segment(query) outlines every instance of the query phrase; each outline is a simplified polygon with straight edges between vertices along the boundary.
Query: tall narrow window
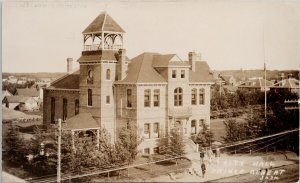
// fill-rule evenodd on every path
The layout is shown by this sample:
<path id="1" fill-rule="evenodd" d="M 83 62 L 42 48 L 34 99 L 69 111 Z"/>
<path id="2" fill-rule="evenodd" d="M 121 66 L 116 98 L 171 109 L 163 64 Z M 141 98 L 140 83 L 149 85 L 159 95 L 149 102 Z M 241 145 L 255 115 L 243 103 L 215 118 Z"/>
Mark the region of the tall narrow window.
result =
<path id="1" fill-rule="evenodd" d="M 79 100 L 77 98 L 75 101 L 75 115 L 79 114 Z"/>
<path id="2" fill-rule="evenodd" d="M 196 134 L 196 120 L 192 120 L 191 123 L 191 132 L 192 134 Z"/>
<path id="3" fill-rule="evenodd" d="M 176 70 L 172 70 L 172 78 L 176 78 Z"/>
<path id="4" fill-rule="evenodd" d="M 159 123 L 157 122 L 158 123 L 154 123 L 153 126 L 153 137 L 158 138 L 159 136 Z"/>
<path id="5" fill-rule="evenodd" d="M 146 89 L 145 91 L 144 89 L 144 107 L 150 107 L 150 105 L 151 97 L 150 99 L 151 94 L 151 90 L 150 89 Z"/>
<path id="6" fill-rule="evenodd" d="M 185 78 L 185 70 L 181 70 L 181 78 Z"/>
<path id="7" fill-rule="evenodd" d="M 55 98 L 53 97 L 51 97 L 51 123 L 55 123 Z"/>
<path id="8" fill-rule="evenodd" d="M 154 92 L 154 102 L 153 103 L 154 107 L 159 107 L 160 105 L 160 90 L 159 89 L 155 89 Z"/>
<path id="9" fill-rule="evenodd" d="M 205 103 L 205 92 L 204 88 L 200 88 L 202 89 L 199 89 L 199 103 L 200 105 L 204 105 Z"/>
<path id="10" fill-rule="evenodd" d="M 146 138 L 150 138 L 150 124 L 149 123 L 145 123 L 144 126 L 144 137 Z"/>
<path id="11" fill-rule="evenodd" d="M 196 95 L 197 91 L 195 88 L 191 90 L 191 103 L 192 105 L 196 105 L 196 99 L 197 93 Z"/>
<path id="12" fill-rule="evenodd" d="M 132 106 L 132 90 L 131 89 L 127 89 L 127 107 L 131 108 Z"/>
<path id="13" fill-rule="evenodd" d="M 110 104 L 110 96 L 106 96 L 106 104 Z"/>
<path id="14" fill-rule="evenodd" d="M 88 89 L 88 106 L 92 106 L 92 89 Z"/>
<path id="15" fill-rule="evenodd" d="M 110 69 L 107 69 L 106 72 L 106 80 L 110 80 Z"/>
<path id="16" fill-rule="evenodd" d="M 182 88 L 176 88 L 174 91 L 174 106 L 182 106 L 182 96 L 183 98 L 182 92 Z"/>
<path id="17" fill-rule="evenodd" d="M 67 99 L 63 98 L 63 120 L 66 120 L 67 118 Z"/>

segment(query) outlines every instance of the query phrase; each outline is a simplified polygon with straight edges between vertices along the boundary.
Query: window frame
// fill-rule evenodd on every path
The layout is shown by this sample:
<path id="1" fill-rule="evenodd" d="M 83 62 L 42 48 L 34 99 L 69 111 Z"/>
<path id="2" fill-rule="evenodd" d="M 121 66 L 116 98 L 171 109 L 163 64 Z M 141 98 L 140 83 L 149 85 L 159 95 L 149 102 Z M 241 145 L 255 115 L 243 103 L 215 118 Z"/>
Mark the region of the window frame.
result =
<path id="1" fill-rule="evenodd" d="M 130 88 L 126 90 L 126 108 L 132 108 L 132 89 Z"/>
<path id="2" fill-rule="evenodd" d="M 87 98 L 87 105 L 88 107 L 92 107 L 93 106 L 93 102 L 92 95 L 93 97 L 92 90 L 92 89 L 88 89 Z"/>
<path id="3" fill-rule="evenodd" d="M 62 119 L 64 122 L 67 118 L 68 108 L 68 100 L 65 98 L 63 98 L 63 108 L 62 106 L 63 111 L 62 115 Z"/>
<path id="4" fill-rule="evenodd" d="M 197 105 L 197 89 L 195 88 L 194 87 L 191 91 L 191 105 Z M 194 95 L 194 99 L 193 97 Z"/>
<path id="5" fill-rule="evenodd" d="M 160 107 L 160 89 L 155 89 L 153 93 L 154 93 L 153 98 L 153 106 L 156 107 Z"/>
<path id="6" fill-rule="evenodd" d="M 181 70 L 181 73 L 180 74 L 182 79 L 185 78 L 185 70 Z"/>
<path id="7" fill-rule="evenodd" d="M 178 87 L 174 89 L 174 106 L 178 107 L 183 106 L 183 89 L 180 87 Z"/>
<path id="8" fill-rule="evenodd" d="M 79 114 L 79 100 L 77 98 L 75 101 L 75 115 Z"/>
<path id="9" fill-rule="evenodd" d="M 55 110 L 56 106 L 55 105 L 56 101 L 55 97 L 51 97 L 51 101 L 50 104 L 51 102 L 50 106 L 51 104 L 51 108 L 50 111 L 51 109 L 50 121 L 52 124 L 55 123 Z"/>
<path id="10" fill-rule="evenodd" d="M 108 69 L 106 69 L 106 80 L 111 80 L 111 71 L 108 67 Z"/>
<path id="11" fill-rule="evenodd" d="M 191 134 L 197 134 L 197 127 L 196 129 L 197 121 L 196 120 L 192 120 L 191 123 Z"/>
<path id="12" fill-rule="evenodd" d="M 199 105 L 205 105 L 205 89 L 204 88 L 200 88 L 199 91 Z"/>
<path id="13" fill-rule="evenodd" d="M 151 107 L 151 90 L 149 89 L 145 89 L 144 92 L 144 107 L 147 107 L 145 108 L 150 107 Z"/>
<path id="14" fill-rule="evenodd" d="M 177 70 L 172 70 L 172 72 L 171 75 L 172 73 L 172 78 L 177 78 Z"/>
<path id="15" fill-rule="evenodd" d="M 154 124 L 153 122 L 153 135 L 155 138 L 159 138 L 159 134 L 161 133 L 159 133 L 160 127 L 160 123 L 159 122 L 155 122 Z"/>
<path id="16" fill-rule="evenodd" d="M 107 95 L 106 98 L 106 104 L 110 104 L 110 95 Z"/>
<path id="17" fill-rule="evenodd" d="M 150 127 L 150 123 L 144 123 L 143 135 L 146 139 L 150 139 L 150 129 L 151 131 Z M 146 131 L 144 130 L 148 129 L 148 132 L 147 130 L 148 133 L 145 133 Z M 147 126 L 148 126 L 148 128 L 144 128 Z"/>

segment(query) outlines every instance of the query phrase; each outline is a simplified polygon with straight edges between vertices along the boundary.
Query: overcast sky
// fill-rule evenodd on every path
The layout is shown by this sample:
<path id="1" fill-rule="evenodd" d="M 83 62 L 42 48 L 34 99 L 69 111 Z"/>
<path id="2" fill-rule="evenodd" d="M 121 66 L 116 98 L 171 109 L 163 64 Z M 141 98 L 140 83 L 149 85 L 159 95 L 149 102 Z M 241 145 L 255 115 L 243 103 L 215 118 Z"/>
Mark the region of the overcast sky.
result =
<path id="1" fill-rule="evenodd" d="M 83 46 L 83 40 L 82 31 L 107 7 L 108 14 L 126 31 L 124 43 L 128 56 L 132 58 L 144 52 L 158 52 L 163 54 L 176 53 L 181 59 L 186 60 L 188 52 L 194 50 L 202 53 L 202 59 L 208 62 L 212 69 L 262 69 L 264 60 L 263 41 L 265 46 L 265 58 L 268 69 L 299 69 L 300 57 L 300 6 L 299 1 L 227 1 L 223 0 L 191 1 L 131 2 L 122 1 L 107 2 L 91 1 L 87 3 L 79 0 L 59 1 L 65 3 L 53 3 L 54 1 L 41 0 L 37 2 L 22 1 L 22 3 L 8 2 L 3 3 L 3 24 L 2 28 L 3 50 L 2 68 L 3 72 L 66 72 L 66 57 L 72 57 L 76 61 L 80 56 Z"/>

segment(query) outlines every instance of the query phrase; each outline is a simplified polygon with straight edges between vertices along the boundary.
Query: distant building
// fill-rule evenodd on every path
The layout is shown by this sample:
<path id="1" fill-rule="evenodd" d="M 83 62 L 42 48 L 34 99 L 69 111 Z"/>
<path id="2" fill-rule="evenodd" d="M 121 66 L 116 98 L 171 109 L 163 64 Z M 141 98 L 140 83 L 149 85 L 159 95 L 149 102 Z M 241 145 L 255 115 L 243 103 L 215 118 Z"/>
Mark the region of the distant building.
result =
<path id="1" fill-rule="evenodd" d="M 295 93 L 297 93 L 299 97 L 299 80 L 298 80 L 294 78 L 286 78 L 288 79 L 284 79 L 270 86 L 271 90 L 275 90 L 276 91 L 281 90 L 285 90 Z"/>
<path id="2" fill-rule="evenodd" d="M 124 31 L 108 14 L 102 13 L 83 31 L 84 43 L 84 49 L 79 59 L 80 69 L 72 72 L 71 59 L 67 59 L 68 74 L 52 82 L 50 86 L 44 89 L 43 110 L 43 117 L 44 125 L 50 128 L 58 118 L 65 119 L 69 130 L 86 133 L 90 131 L 90 135 L 96 134 L 91 131 L 104 127 L 111 135 L 113 141 L 117 138 L 119 130 L 131 124 L 136 125 L 138 129 L 137 133 L 143 137 L 143 141 L 137 148 L 146 154 L 158 153 L 157 140 L 162 137 L 174 127 L 181 127 L 187 139 L 201 130 L 203 123 L 210 124 L 210 88 L 213 83 L 213 79 L 207 62 L 201 61 L 195 52 L 189 52 L 189 61 L 183 61 L 175 54 L 143 53 L 130 60 L 126 55 L 126 51 L 123 47 L 123 37 Z M 108 38 L 111 42 L 101 41 Z"/>
<path id="3" fill-rule="evenodd" d="M 5 96 L 12 96 L 12 94 L 7 90 L 2 90 L 2 100 L 3 100 Z"/>
<path id="4" fill-rule="evenodd" d="M 226 85 L 236 86 L 236 79 L 231 75 L 220 75 L 220 77 L 224 82 L 225 86 Z"/>
<path id="5" fill-rule="evenodd" d="M 18 88 L 15 94 L 16 95 L 28 97 L 32 97 L 36 100 L 38 100 L 40 97 L 40 92 L 35 88 Z"/>
<path id="6" fill-rule="evenodd" d="M 37 101 L 32 97 L 16 96 L 5 96 L 2 102 L 3 106 L 4 106 L 11 109 L 23 111 L 29 111 L 38 110 L 39 108 Z"/>
<path id="7" fill-rule="evenodd" d="M 261 91 L 265 91 L 265 90 L 269 91 L 270 90 L 270 86 L 274 85 L 273 84 L 273 83 L 260 77 L 256 78 L 253 78 L 249 79 L 238 86 L 238 89 L 242 89 L 252 91 L 256 90 Z"/>

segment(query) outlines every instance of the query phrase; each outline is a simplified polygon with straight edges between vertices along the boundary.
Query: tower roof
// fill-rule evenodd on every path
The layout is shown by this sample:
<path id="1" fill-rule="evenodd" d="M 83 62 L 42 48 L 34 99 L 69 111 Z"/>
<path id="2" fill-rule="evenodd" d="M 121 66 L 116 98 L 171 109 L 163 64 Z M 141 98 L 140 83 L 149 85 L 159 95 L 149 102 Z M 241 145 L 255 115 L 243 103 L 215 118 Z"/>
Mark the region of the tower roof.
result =
<path id="1" fill-rule="evenodd" d="M 83 32 L 83 34 L 87 33 L 96 32 L 106 31 L 119 32 L 125 33 L 125 32 L 117 23 L 112 17 L 105 12 L 103 12 L 95 18 Z"/>

